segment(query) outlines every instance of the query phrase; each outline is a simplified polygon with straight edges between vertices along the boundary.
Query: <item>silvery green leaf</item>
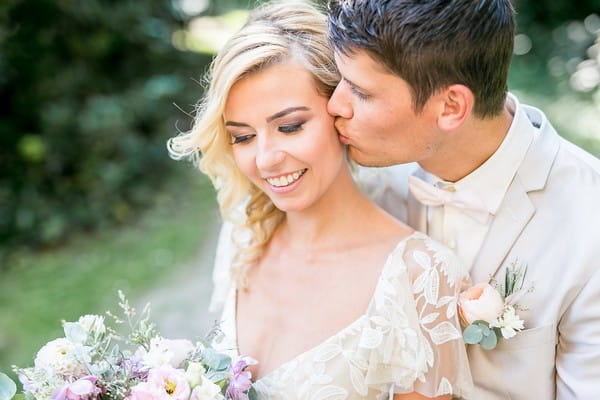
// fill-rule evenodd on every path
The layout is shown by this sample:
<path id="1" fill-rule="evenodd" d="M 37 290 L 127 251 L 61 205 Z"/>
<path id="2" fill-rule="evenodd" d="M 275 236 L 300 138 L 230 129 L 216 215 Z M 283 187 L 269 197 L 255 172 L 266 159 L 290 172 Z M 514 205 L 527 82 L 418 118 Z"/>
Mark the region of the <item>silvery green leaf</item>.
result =
<path id="1" fill-rule="evenodd" d="M 472 324 L 465 328 L 463 332 L 463 336 L 467 344 L 477 344 L 482 340 L 483 336 L 482 330 L 480 326 Z"/>
<path id="2" fill-rule="evenodd" d="M 11 400 L 15 396 L 17 388 L 15 382 L 10 379 L 6 374 L 0 372 L 0 400 Z"/>
<path id="3" fill-rule="evenodd" d="M 216 383 L 220 382 L 229 378 L 229 373 L 225 371 L 219 371 L 217 372 L 212 372 L 207 374 L 208 379 L 212 382 L 216 384 Z"/>
<path id="4" fill-rule="evenodd" d="M 214 370 L 219 371 L 226 369 L 231 363 L 231 358 L 224 354 L 219 353 L 213 349 L 208 348 L 203 351 L 202 356 L 204 361 L 210 369 Z"/>
<path id="5" fill-rule="evenodd" d="M 63 327 L 66 339 L 67 339 L 73 343 L 78 344 L 82 344 L 86 342 L 87 338 L 87 333 L 83 327 L 78 323 L 66 322 Z"/>
<path id="6" fill-rule="evenodd" d="M 495 332 L 490 330 L 490 334 L 486 336 L 487 335 L 484 335 L 480 343 L 481 346 L 486 350 L 490 350 L 496 347 L 498 340 L 497 336 L 496 336 Z"/>
<path id="7" fill-rule="evenodd" d="M 482 334 L 485 336 L 489 335 L 491 332 L 489 325 L 487 322 L 480 322 L 475 324 L 480 327 L 482 331 Z"/>
<path id="8" fill-rule="evenodd" d="M 516 274 L 513 293 L 520 290 L 522 288 L 527 270 L 527 266 L 526 264 L 519 268 L 519 269 Z"/>
<path id="9" fill-rule="evenodd" d="M 249 400 L 257 400 L 258 398 L 257 394 L 254 388 L 252 386 L 247 393 Z"/>
<path id="10" fill-rule="evenodd" d="M 117 357 L 119 354 L 119 348 L 118 344 L 115 344 L 112 348 L 110 352 L 110 356 L 113 357 Z"/>

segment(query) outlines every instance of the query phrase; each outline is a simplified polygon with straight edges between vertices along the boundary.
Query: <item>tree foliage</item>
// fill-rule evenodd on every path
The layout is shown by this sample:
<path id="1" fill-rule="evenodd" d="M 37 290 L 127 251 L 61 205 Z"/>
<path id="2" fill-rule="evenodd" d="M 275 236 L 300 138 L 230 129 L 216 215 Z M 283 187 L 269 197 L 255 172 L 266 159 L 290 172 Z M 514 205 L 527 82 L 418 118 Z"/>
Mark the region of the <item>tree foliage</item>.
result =
<path id="1" fill-rule="evenodd" d="M 209 58 L 178 51 L 171 45 L 171 33 L 185 23 L 168 0 L 39 0 L 35 2 L 14 0 L 0 3 L 0 229 L 0 246 L 18 244 L 39 245 L 57 243 L 69 232 L 92 229 L 114 221 L 124 221 L 139 208 L 147 205 L 161 182 L 168 177 L 172 162 L 165 151 L 165 140 L 176 133 L 175 120 L 185 117 L 172 103 L 191 105 L 200 95 L 200 88 L 188 78 L 198 78 Z"/>

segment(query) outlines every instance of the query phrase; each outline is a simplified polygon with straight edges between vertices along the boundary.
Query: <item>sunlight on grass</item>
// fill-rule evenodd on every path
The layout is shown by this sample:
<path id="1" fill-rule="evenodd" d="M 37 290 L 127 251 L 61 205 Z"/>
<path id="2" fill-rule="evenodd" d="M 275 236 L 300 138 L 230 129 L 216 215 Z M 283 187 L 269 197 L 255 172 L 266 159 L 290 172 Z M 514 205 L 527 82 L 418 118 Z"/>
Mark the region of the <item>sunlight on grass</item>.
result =
<path id="1" fill-rule="evenodd" d="M 116 310 L 117 290 L 121 289 L 130 297 L 141 291 L 158 285 L 196 255 L 205 235 L 211 232 L 216 222 L 214 194 L 209 183 L 197 174 L 183 179 L 183 184 L 173 185 L 171 191 L 157 195 L 156 205 L 133 224 L 77 238 L 63 248 L 43 253 L 26 252 L 20 255 L 0 277 L 0 371 L 9 372 L 11 364 L 30 365 L 36 352 L 44 343 L 61 335 L 61 320 L 72 320 L 87 313 L 103 313 L 106 309 Z"/>

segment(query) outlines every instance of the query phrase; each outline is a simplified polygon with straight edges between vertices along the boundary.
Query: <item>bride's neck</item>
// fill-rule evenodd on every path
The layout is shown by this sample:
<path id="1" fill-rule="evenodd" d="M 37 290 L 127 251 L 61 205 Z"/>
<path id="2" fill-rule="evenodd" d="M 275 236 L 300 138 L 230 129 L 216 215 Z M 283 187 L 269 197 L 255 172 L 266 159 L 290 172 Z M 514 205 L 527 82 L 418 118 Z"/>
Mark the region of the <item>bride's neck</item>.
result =
<path id="1" fill-rule="evenodd" d="M 335 179 L 334 184 L 311 206 L 300 211 L 286 213 L 286 217 L 279 230 L 280 234 L 288 246 L 300 250 L 308 248 L 315 249 L 324 249 L 337 247 L 341 245 L 340 238 L 348 237 L 350 232 L 354 232 L 361 219 L 376 208 L 361 192 L 353 180 L 349 170 L 342 172 L 341 176 Z"/>

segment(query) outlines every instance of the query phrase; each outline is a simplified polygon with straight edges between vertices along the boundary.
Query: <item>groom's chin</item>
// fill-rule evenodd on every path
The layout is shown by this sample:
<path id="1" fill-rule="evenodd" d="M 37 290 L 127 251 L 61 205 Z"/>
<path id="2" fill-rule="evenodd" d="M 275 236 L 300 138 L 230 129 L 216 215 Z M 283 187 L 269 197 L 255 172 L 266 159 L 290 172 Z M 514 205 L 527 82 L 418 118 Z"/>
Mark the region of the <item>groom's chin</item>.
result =
<path id="1" fill-rule="evenodd" d="M 365 153 L 352 146 L 348 146 L 348 155 L 350 160 L 359 165 L 363 167 L 374 168 L 388 167 L 394 165 L 399 164 L 395 162 L 382 155 L 370 154 Z"/>

